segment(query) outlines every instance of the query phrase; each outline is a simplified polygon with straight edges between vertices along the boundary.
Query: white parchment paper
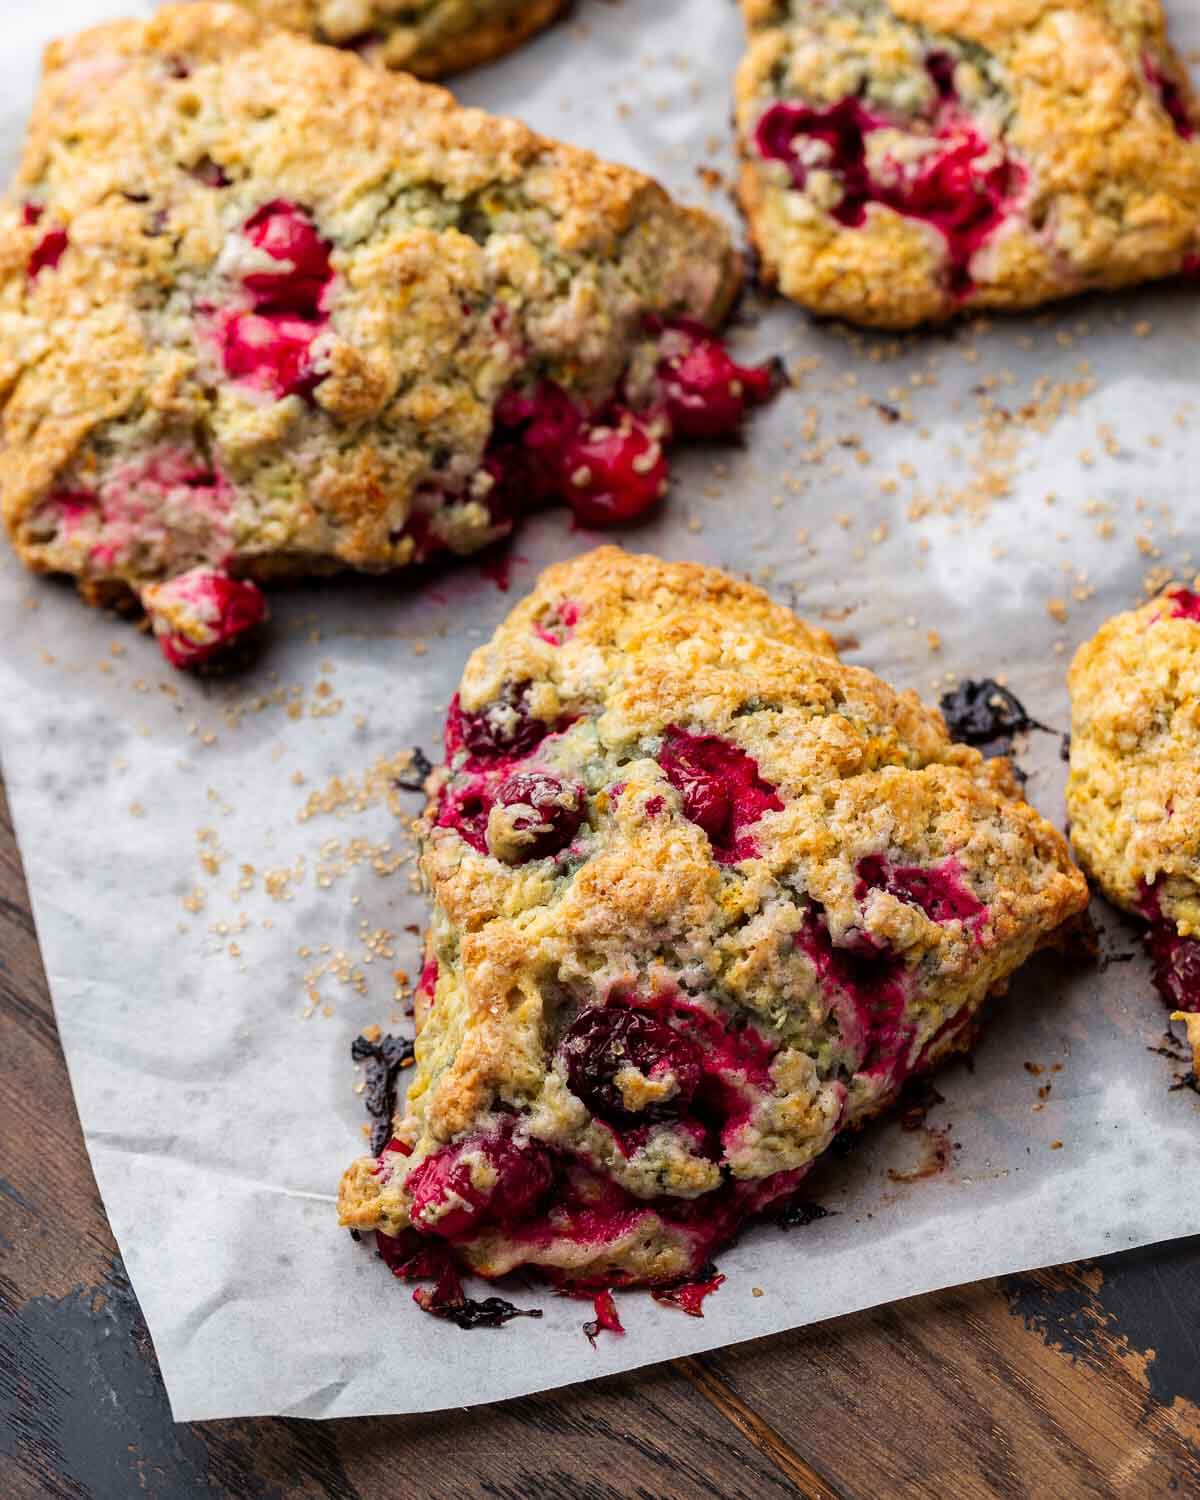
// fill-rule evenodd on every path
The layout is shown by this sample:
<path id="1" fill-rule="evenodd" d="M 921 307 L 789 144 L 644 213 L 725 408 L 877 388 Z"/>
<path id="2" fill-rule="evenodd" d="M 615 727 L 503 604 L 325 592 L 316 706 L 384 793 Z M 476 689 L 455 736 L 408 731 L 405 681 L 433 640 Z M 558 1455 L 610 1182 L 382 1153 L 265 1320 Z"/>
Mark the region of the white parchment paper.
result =
<path id="1" fill-rule="evenodd" d="M 929 1289 L 1200 1231 L 1199 1099 L 1168 1087 L 1184 1066 L 1154 1052 L 1167 1023 L 1141 958 L 1085 972 L 1042 958 L 1013 983 L 974 1059 L 938 1078 L 945 1100 L 929 1117 L 954 1145 L 943 1173 L 908 1183 L 888 1175 L 919 1164 L 929 1141 L 890 1124 L 810 1178 L 811 1192 L 834 1215 L 790 1234 L 759 1227 L 719 1258 L 729 1281 L 697 1321 L 633 1293 L 618 1295 L 628 1334 L 589 1347 L 579 1328 L 588 1309 L 529 1284 L 507 1294 L 546 1316 L 471 1335 L 423 1316 L 377 1258 L 337 1229 L 332 1201 L 340 1169 L 363 1145 L 349 1042 L 364 1025 L 398 1016 L 396 970 L 416 972 L 422 906 L 412 884 L 411 846 L 370 767 L 416 743 L 435 753 L 440 718 L 468 651 L 488 634 L 542 565 L 592 544 L 554 513 L 531 523 L 515 542 L 509 595 L 470 563 L 415 590 L 404 581 L 349 582 L 277 596 L 271 645 L 249 675 L 213 685 L 168 670 L 149 639 L 78 604 L 67 587 L 28 578 L 7 555 L 0 563 L 0 745 L 51 988 L 91 1160 L 180 1420 L 278 1412 L 313 1417 L 428 1410 L 513 1396 L 784 1329 Z M 1135 603 L 1152 568 L 1193 569 L 1197 299 L 1179 286 L 905 340 L 857 337 L 777 306 L 737 333 L 740 354 L 785 353 L 798 384 L 755 422 L 746 448 L 679 454 L 670 503 L 626 544 L 747 572 L 846 638 L 849 657 L 934 697 L 953 675 L 1004 674 L 1036 718 L 1065 729 L 1068 652 L 1111 611 Z M 723 0 L 583 1 L 574 21 L 460 85 L 462 96 L 656 173 L 684 196 L 730 211 L 711 170 L 728 173 L 729 78 L 742 42 L 737 11 Z M 113 6 L 76 0 L 51 7 L 8 1 L 0 121 L 4 166 L 12 165 L 45 36 L 113 13 Z M 1064 770 L 1053 734 L 1023 749 L 1031 800 L 1061 823 Z M 1200 46 L 1200 14 L 1181 0 L 1168 5 L 1182 46 Z M 1133 931 L 1101 912 L 1107 952 L 1130 954 Z"/>

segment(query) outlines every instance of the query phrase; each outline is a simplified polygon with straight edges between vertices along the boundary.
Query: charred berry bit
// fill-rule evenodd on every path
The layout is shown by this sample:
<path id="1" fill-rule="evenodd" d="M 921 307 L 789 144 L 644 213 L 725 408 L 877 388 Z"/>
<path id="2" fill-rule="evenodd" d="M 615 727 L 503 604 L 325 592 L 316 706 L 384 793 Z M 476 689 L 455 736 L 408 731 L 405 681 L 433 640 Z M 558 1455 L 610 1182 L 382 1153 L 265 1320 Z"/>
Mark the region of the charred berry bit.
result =
<path id="1" fill-rule="evenodd" d="M 378 1156 L 390 1147 L 392 1117 L 395 1112 L 397 1079 L 401 1070 L 413 1063 L 412 1040 L 397 1036 L 385 1035 L 376 1043 L 361 1035 L 352 1041 L 351 1054 L 354 1063 L 365 1063 L 365 1079 L 364 1104 L 371 1123 L 370 1151 Z M 402 1143 L 396 1142 L 394 1149 L 405 1150 Z"/>
<path id="2" fill-rule="evenodd" d="M 616 425 L 584 427 L 564 449 L 564 496 L 580 525 L 602 527 L 632 521 L 654 505 L 667 491 L 668 468 L 656 424 L 628 413 L 622 413 Z"/>
<path id="3" fill-rule="evenodd" d="M 861 901 L 873 890 L 885 890 L 906 903 L 917 907 L 933 920 L 940 923 L 956 920 L 977 922 L 986 916 L 986 908 L 964 884 L 962 866 L 952 858 L 933 868 L 893 866 L 881 856 L 867 856 L 857 865 L 855 897 Z"/>
<path id="4" fill-rule="evenodd" d="M 980 748 L 987 758 L 1010 753 L 1015 735 L 1026 730 L 1047 728 L 1030 717 L 1018 699 L 1006 688 L 990 679 L 963 681 L 956 689 L 942 696 L 939 705 L 951 737 L 956 741 Z"/>
<path id="5" fill-rule="evenodd" d="M 868 204 L 879 203 L 902 215 L 929 223 L 945 237 L 949 262 L 951 290 L 966 296 L 972 288 L 968 267 L 973 256 L 1005 218 L 1024 181 L 1023 169 L 1003 157 L 997 160 L 994 147 L 975 132 L 951 98 L 944 99 L 936 137 L 946 149 L 926 157 L 914 176 L 891 182 L 873 181 L 867 162 L 866 135 L 891 123 L 867 111 L 857 100 L 849 97 L 826 109 L 777 102 L 766 111 L 756 130 L 756 146 L 762 157 L 785 162 L 797 187 L 803 189 L 812 161 L 812 150 L 797 151 L 798 138 L 817 143 L 821 149 L 819 165 L 838 174 L 843 196 L 830 213 L 842 226 L 858 228 L 865 224 Z"/>
<path id="6" fill-rule="evenodd" d="M 797 1227 L 802 1228 L 825 1218 L 833 1216 L 833 1212 L 810 1200 L 796 1199 L 785 1205 L 774 1218 L 778 1227 L 786 1231 Z"/>
<path id="7" fill-rule="evenodd" d="M 164 656 L 175 667 L 195 667 L 209 662 L 261 623 L 266 617 L 266 601 L 254 583 L 236 580 L 213 568 L 199 567 L 159 585 L 151 585 L 142 590 L 142 602 L 150 618 Z"/>
<path id="8" fill-rule="evenodd" d="M 756 761 L 736 746 L 717 736 L 695 736 L 676 726 L 668 726 L 658 761 L 669 782 L 682 794 L 684 816 L 705 830 L 718 863 L 732 863 L 757 856 L 757 845 L 750 836 L 740 836 L 741 830 L 755 824 L 768 811 L 782 811 L 783 805 L 774 788 L 760 777 Z"/>
<path id="9" fill-rule="evenodd" d="M 214 189 L 224 188 L 230 185 L 231 179 L 220 165 L 212 158 L 205 155 L 192 167 L 190 175 L 204 185 Z"/>
<path id="10" fill-rule="evenodd" d="M 585 803 L 583 790 L 543 771 L 520 771 L 508 777 L 501 785 L 496 795 L 496 804 L 502 807 L 522 809 L 504 820 L 503 848 L 493 848 L 492 852 L 512 863 L 519 863 L 556 854 L 571 843 L 583 820 Z"/>
<path id="11" fill-rule="evenodd" d="M 952 55 L 941 51 L 936 51 L 927 55 L 925 62 L 926 69 L 934 83 L 940 99 L 953 101 L 957 99 L 957 92 L 954 79 L 956 63 Z"/>
<path id="12" fill-rule="evenodd" d="M 730 436 L 738 431 L 748 408 L 766 403 L 782 383 L 782 368 L 778 361 L 755 367 L 737 365 L 719 340 L 698 323 L 680 319 L 662 332 L 657 373 L 663 392 L 666 413 L 674 434 L 693 439 L 710 439 Z"/>
<path id="13" fill-rule="evenodd" d="M 457 1269 L 447 1260 L 432 1290 L 419 1287 L 413 1292 L 413 1299 L 422 1310 L 465 1330 L 477 1328 L 497 1328 L 517 1317 L 541 1318 L 541 1309 L 520 1309 L 498 1295 L 476 1300 L 464 1296 Z"/>
<path id="14" fill-rule="evenodd" d="M 412 1225 L 420 1232 L 451 1240 L 474 1232 L 487 1223 L 513 1224 L 530 1215 L 552 1186 L 555 1171 L 549 1151 L 532 1141 L 518 1143 L 512 1138 L 511 1129 L 488 1135 L 477 1135 L 439 1149 L 413 1169 L 407 1179 Z"/>
<path id="15" fill-rule="evenodd" d="M 46 232 L 32 252 L 28 265 L 28 277 L 35 280 L 43 270 L 57 267 L 69 243 L 67 232 L 60 228 L 53 228 Z"/>
<path id="16" fill-rule="evenodd" d="M 228 375 L 267 392 L 277 399 L 292 395 L 310 398 L 321 378 L 314 366 L 311 347 L 321 329 L 321 325 L 287 312 L 260 313 L 245 311 L 224 314 L 218 319 L 217 330 L 223 366 Z"/>
<path id="17" fill-rule="evenodd" d="M 700 1085 L 705 1060 L 699 1046 L 667 1022 L 619 1004 L 583 1008 L 566 1032 L 561 1048 L 569 1089 L 586 1104 L 593 1114 L 616 1125 L 634 1125 L 647 1120 L 672 1118 L 684 1112 Z M 641 1075 L 642 1083 L 630 1078 L 632 1100 L 621 1086 L 619 1076 L 623 1071 Z"/>
<path id="18" fill-rule="evenodd" d="M 583 1331 L 594 1349 L 600 1331 L 607 1331 L 617 1335 L 623 1335 L 625 1331 L 619 1317 L 610 1288 L 595 1292 L 593 1302 L 596 1318 L 583 1323 Z"/>
<path id="19" fill-rule="evenodd" d="M 261 207 L 245 222 L 244 231 L 251 243 L 281 265 L 278 271 L 258 271 L 244 276 L 244 285 L 255 296 L 258 311 L 286 311 L 314 315 L 319 309 L 321 297 L 332 276 L 330 265 L 331 245 L 319 236 L 304 209 L 282 200 L 276 200 Z"/>
<path id="20" fill-rule="evenodd" d="M 1171 921 L 1163 916 L 1158 896 L 1153 886 L 1145 885 L 1142 892 L 1139 908 L 1149 925 L 1142 939 L 1152 965 L 1154 982 L 1165 1003 L 1173 1010 L 1193 1011 L 1200 1010 L 1200 940 L 1181 936 Z"/>
<path id="21" fill-rule="evenodd" d="M 434 768 L 428 757 L 419 746 L 412 746 L 410 766 L 406 774 L 396 777 L 393 783 L 400 791 L 419 792 L 424 790 L 426 780 Z"/>
<path id="22" fill-rule="evenodd" d="M 670 1287 L 652 1288 L 651 1294 L 655 1300 L 665 1305 L 676 1306 L 692 1317 L 703 1317 L 703 1301 L 718 1289 L 726 1279 L 724 1274 L 716 1272 L 716 1268 L 710 1264 L 702 1269 L 701 1275 L 712 1273 L 705 1279 L 686 1282 Z"/>

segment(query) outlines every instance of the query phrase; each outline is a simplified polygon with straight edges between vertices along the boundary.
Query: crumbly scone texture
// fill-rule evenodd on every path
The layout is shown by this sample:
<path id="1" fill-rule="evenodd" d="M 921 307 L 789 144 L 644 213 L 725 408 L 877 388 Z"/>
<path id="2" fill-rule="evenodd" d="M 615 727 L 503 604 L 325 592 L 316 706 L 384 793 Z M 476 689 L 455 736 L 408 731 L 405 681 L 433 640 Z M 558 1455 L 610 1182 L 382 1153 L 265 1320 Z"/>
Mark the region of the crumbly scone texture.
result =
<path id="1" fill-rule="evenodd" d="M 1146 917 L 1148 887 L 1152 887 L 1157 914 L 1173 924 L 1181 937 L 1200 938 L 1200 722 L 1200 622 L 1192 612 L 1195 595 L 1176 589 L 1107 621 L 1075 654 L 1069 676 L 1072 710 L 1070 769 L 1067 798 L 1073 848 L 1081 864 L 1115 904 Z"/>
<path id="2" fill-rule="evenodd" d="M 677 206 L 653 180 L 538 136 L 518 122 L 459 107 L 445 91 L 261 24 L 237 7 L 199 3 L 167 7 L 145 22 L 116 22 L 51 46 L 17 178 L 0 210 L 0 490 L 6 527 L 24 563 L 75 575 L 91 596 L 111 597 L 204 566 L 259 579 L 339 568 L 391 570 L 437 550 L 472 552 L 512 527 L 495 509 L 485 455 L 500 399 L 551 381 L 583 411 L 598 410 L 618 392 L 631 404 L 655 363 L 648 323 L 677 316 L 711 325 L 727 307 L 740 275 L 726 230 L 706 214 Z"/>
<path id="3" fill-rule="evenodd" d="M 399 2 L 395 0 L 236 0 L 267 23 L 304 33 L 318 41 L 352 48 L 369 61 L 426 78 L 442 77 L 502 57 L 552 21 L 564 10 L 567 0 L 424 0 Z"/>
<path id="4" fill-rule="evenodd" d="M 342 1179 L 341 1222 L 399 1234 L 412 1222 L 408 1183 L 430 1157 L 498 1129 L 553 1153 L 559 1182 L 535 1223 L 482 1226 L 455 1247 L 474 1268 L 490 1275 L 530 1262 L 567 1277 L 663 1280 L 692 1271 L 739 1217 L 788 1191 L 839 1131 L 887 1105 L 906 1077 L 968 1041 L 975 1013 L 1023 961 L 1086 905 L 1087 889 L 1059 833 L 1023 801 L 1008 764 L 949 741 L 940 713 L 838 657 L 829 636 L 723 572 L 604 548 L 550 569 L 467 666 L 448 730 L 448 764 L 434 775 L 420 867 L 434 902 L 414 1073 L 395 1131 L 401 1150 L 355 1162 Z M 622 1097 L 615 1129 L 585 1051 L 588 1022 L 620 1005 L 664 1018 L 704 1052 L 704 1080 L 688 1105 L 670 1069 L 642 1062 L 614 1075 Z M 503 787 L 533 771 L 580 796 L 584 815 L 567 846 L 524 858 Z M 620 1190 L 606 1228 L 579 1208 L 579 1170 Z M 571 1086 L 573 1064 L 590 1080 L 591 1109 Z"/>
<path id="5" fill-rule="evenodd" d="M 1185 67 L 1170 46 L 1159 0 L 741 0 L 750 40 L 736 79 L 736 113 L 742 159 L 740 197 L 768 281 L 812 310 L 867 325 L 901 329 L 974 307 L 1027 307 L 1067 295 L 1193 271 L 1200 246 L 1200 150 L 1193 132 L 1200 121 Z"/>

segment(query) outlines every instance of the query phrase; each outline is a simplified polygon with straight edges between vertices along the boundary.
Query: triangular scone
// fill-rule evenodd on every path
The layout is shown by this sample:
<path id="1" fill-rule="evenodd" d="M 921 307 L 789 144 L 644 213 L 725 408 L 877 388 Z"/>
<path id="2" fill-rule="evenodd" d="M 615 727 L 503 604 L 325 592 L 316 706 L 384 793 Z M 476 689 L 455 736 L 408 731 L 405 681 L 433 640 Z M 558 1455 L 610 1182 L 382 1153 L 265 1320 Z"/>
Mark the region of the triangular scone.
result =
<path id="1" fill-rule="evenodd" d="M 417 1067 L 391 1143 L 344 1174 L 340 1203 L 343 1224 L 382 1231 L 376 1243 L 396 1267 L 439 1238 L 486 1276 L 533 1263 L 569 1280 L 664 1281 L 693 1274 L 747 1216 L 790 1194 L 837 1133 L 888 1105 L 905 1079 L 970 1041 L 978 1007 L 1087 903 L 1086 887 L 1059 834 L 1022 800 L 1008 764 L 949 741 L 941 715 L 837 657 L 829 637 L 720 571 L 604 549 L 552 568 L 468 664 L 447 722 L 447 765 L 433 777 L 420 866 L 435 903 L 418 1008 Z"/>
<path id="2" fill-rule="evenodd" d="M 742 201 L 767 279 L 814 312 L 898 330 L 974 307 L 1027 307 L 1071 294 L 1193 271 L 1200 248 L 1200 120 L 1184 66 L 1169 46 L 1160 0 L 854 0 L 741 0 L 751 39 L 736 82 Z"/>
<path id="3" fill-rule="evenodd" d="M 736 291 L 740 270 L 726 230 L 706 214 L 676 205 L 653 180 L 538 136 L 520 123 L 459 107 L 445 91 L 258 23 L 234 6 L 186 3 L 52 45 L 12 196 L 0 207 L 0 490 L 6 527 L 27 566 L 75 575 L 90 598 L 141 597 L 173 661 L 197 662 L 262 614 L 261 596 L 246 580 L 351 568 L 386 571 L 445 552 L 468 553 L 505 534 L 530 506 L 565 497 L 588 525 L 635 515 L 665 490 L 667 438 L 727 433 L 772 384 L 767 371 L 739 369 L 709 333 Z"/>
<path id="4" fill-rule="evenodd" d="M 564 9 L 567 0 L 426 0 L 401 4 L 394 0 L 236 0 L 267 23 L 306 33 L 315 40 L 352 48 L 367 60 L 428 78 L 438 78 L 491 60 L 508 52 L 548 24 Z"/>
<path id="5" fill-rule="evenodd" d="M 1082 866 L 1115 904 L 1147 920 L 1146 944 L 1164 1000 L 1183 1011 L 1200 1011 L 1200 730 L 1196 709 L 1200 696 L 1200 594 L 1174 586 L 1138 609 L 1115 616 L 1077 651 L 1070 670 L 1072 726 L 1067 800 L 1073 846 Z"/>

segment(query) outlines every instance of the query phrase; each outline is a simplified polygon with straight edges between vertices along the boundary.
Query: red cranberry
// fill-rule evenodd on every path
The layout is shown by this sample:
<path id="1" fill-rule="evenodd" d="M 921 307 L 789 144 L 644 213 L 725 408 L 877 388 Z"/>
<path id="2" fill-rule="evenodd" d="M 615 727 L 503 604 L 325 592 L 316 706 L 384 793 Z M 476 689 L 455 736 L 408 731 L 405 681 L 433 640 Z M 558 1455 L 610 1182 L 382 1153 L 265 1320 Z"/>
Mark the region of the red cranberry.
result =
<path id="1" fill-rule="evenodd" d="M 67 232 L 59 228 L 48 230 L 31 253 L 28 265 L 28 277 L 34 280 L 44 269 L 57 267 L 69 243 Z"/>
<path id="2" fill-rule="evenodd" d="M 22 223 L 26 226 L 32 226 L 37 225 L 44 213 L 44 206 L 40 204 L 26 201 L 22 206 Z"/>
<path id="3" fill-rule="evenodd" d="M 825 109 L 779 102 L 771 106 L 760 119 L 756 132 L 756 146 L 762 157 L 784 161 L 788 165 L 796 186 L 802 189 L 809 169 L 800 159 L 795 149 L 796 137 L 802 136 L 822 142 L 828 149 L 828 161 L 821 164 L 838 174 L 842 188 L 842 200 L 831 212 L 834 218 L 847 227 L 858 227 L 865 221 L 865 206 L 874 197 L 866 162 L 865 135 L 877 128 L 880 122 L 866 111 L 855 98 L 845 98 Z"/>
<path id="4" fill-rule="evenodd" d="M 599 528 L 631 521 L 653 506 L 666 493 L 668 468 L 660 440 L 648 422 L 624 412 L 617 426 L 584 427 L 563 452 L 563 494 L 580 524 Z"/>
<path id="5" fill-rule="evenodd" d="M 777 365 L 752 367 L 735 364 L 723 344 L 702 326 L 685 320 L 672 325 L 663 336 L 663 354 L 656 369 L 664 392 L 666 412 L 674 433 L 688 438 L 709 439 L 730 436 L 738 431 L 748 407 L 764 403 L 774 393 L 778 380 Z"/>
<path id="6" fill-rule="evenodd" d="M 454 1240 L 490 1224 L 512 1225 L 529 1216 L 550 1189 L 554 1176 L 553 1160 L 547 1150 L 532 1140 L 518 1145 L 507 1132 L 490 1135 L 475 1135 L 437 1150 L 412 1171 L 406 1180 L 412 1226 L 422 1233 Z M 476 1185 L 472 1175 L 472 1160 L 477 1164 L 482 1156 L 495 1179 L 490 1185 Z"/>
<path id="7" fill-rule="evenodd" d="M 260 387 L 279 399 L 293 394 L 308 398 L 321 379 L 312 366 L 311 346 L 321 327 L 288 312 L 257 313 L 241 312 L 229 315 L 221 323 L 219 333 L 223 366 L 227 374 Z"/>
<path id="8" fill-rule="evenodd" d="M 263 621 L 266 615 L 266 601 L 254 583 L 236 580 L 214 569 L 198 568 L 146 591 L 145 602 L 164 656 L 173 666 L 185 668 L 206 664 Z"/>
<path id="9" fill-rule="evenodd" d="M 585 803 L 582 789 L 565 783 L 555 776 L 539 771 L 519 771 L 508 777 L 497 791 L 496 802 L 505 807 L 526 806 L 532 809 L 531 814 L 515 817 L 512 821 L 513 830 L 520 831 L 542 829 L 532 841 L 522 845 L 522 860 L 531 860 L 556 854 L 571 842 L 582 823 Z"/>
<path id="10" fill-rule="evenodd" d="M 1172 606 L 1170 618 L 1184 618 L 1200 622 L 1200 595 L 1190 590 L 1181 588 L 1171 591 L 1169 596 Z"/>
<path id="11" fill-rule="evenodd" d="M 288 264 L 277 271 L 259 271 L 246 275 L 243 283 L 255 295 L 258 309 L 312 313 L 317 311 L 321 295 L 330 278 L 330 244 L 319 236 L 304 210 L 284 200 L 276 200 L 260 208 L 245 222 L 245 232 L 250 242 L 274 259 Z"/>
<path id="12" fill-rule="evenodd" d="M 1147 79 L 1157 92 L 1163 108 L 1171 120 L 1178 134 L 1182 139 L 1189 140 L 1195 136 L 1196 130 L 1188 109 L 1183 90 L 1178 82 L 1164 74 L 1151 57 L 1147 56 L 1142 60 Z"/>
<path id="13" fill-rule="evenodd" d="M 569 1088 L 598 1117 L 617 1125 L 635 1124 L 646 1119 L 672 1118 L 687 1108 L 701 1081 L 704 1060 L 699 1046 L 669 1024 L 627 1006 L 611 1005 L 584 1008 L 567 1030 L 561 1047 Z M 673 1073 L 676 1087 L 673 1096 L 639 1111 L 630 1110 L 616 1081 L 617 1072 L 632 1067 L 650 1079 Z"/>

